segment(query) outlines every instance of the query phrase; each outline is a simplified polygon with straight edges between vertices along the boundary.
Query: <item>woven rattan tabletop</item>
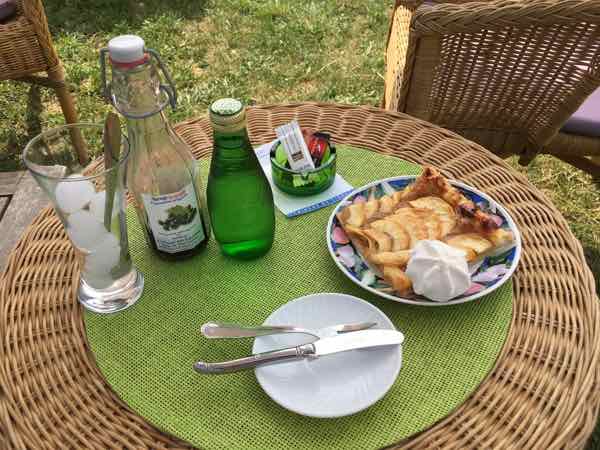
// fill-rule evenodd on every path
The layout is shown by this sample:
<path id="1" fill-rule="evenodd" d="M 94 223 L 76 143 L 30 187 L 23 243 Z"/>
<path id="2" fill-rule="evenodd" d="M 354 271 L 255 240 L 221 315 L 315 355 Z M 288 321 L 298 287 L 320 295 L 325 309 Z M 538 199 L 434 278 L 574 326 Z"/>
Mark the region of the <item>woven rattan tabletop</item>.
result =
<path id="1" fill-rule="evenodd" d="M 448 131 L 410 117 L 373 108 L 344 105 L 307 103 L 251 108 L 248 125 L 253 144 L 262 144 L 275 138 L 273 127 L 297 118 L 303 126 L 331 132 L 335 141 L 438 167 L 447 176 L 461 180 L 484 191 L 506 206 L 520 228 L 523 239 L 523 255 L 514 279 L 514 314 L 508 339 L 492 373 L 460 408 L 430 429 L 399 444 L 404 447 L 493 448 L 581 448 L 594 427 L 600 400 L 598 381 L 600 377 L 600 309 L 591 272 L 585 263 L 581 247 L 554 206 L 523 177 L 485 149 Z M 181 448 L 187 445 L 155 429 L 121 402 L 100 375 L 87 345 L 81 311 L 75 297 L 78 275 L 75 255 L 62 226 L 51 209 L 46 209 L 34 220 L 12 252 L 0 283 L 0 322 L 2 341 L 0 359 L 0 432 L 9 448 Z M 211 153 L 211 126 L 205 117 L 181 123 L 177 128 L 198 157 Z"/>

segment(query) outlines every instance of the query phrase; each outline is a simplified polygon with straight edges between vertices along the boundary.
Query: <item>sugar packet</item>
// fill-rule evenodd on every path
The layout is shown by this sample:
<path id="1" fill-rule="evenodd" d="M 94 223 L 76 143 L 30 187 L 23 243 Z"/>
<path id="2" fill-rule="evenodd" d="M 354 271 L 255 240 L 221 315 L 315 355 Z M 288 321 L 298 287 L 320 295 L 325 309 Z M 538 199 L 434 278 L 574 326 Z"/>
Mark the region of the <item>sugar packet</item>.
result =
<path id="1" fill-rule="evenodd" d="M 289 123 L 276 128 L 275 129 L 277 135 L 287 155 L 287 158 L 291 169 L 295 171 L 302 171 L 311 170 L 315 168 L 310 152 L 306 144 L 299 125 L 297 121 L 293 121 Z"/>

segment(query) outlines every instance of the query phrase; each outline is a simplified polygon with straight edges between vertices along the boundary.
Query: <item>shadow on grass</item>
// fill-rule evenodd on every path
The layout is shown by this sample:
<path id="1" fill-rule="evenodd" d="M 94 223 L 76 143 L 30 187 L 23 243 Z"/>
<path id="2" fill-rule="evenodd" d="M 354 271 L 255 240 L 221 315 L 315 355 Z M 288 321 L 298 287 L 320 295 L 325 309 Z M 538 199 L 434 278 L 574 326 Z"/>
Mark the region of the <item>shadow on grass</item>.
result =
<path id="1" fill-rule="evenodd" d="M 36 85 L 31 85 L 28 92 L 25 119 L 25 133 L 20 133 L 13 127 L 8 129 L 6 139 L 0 139 L 0 142 L 6 142 L 5 148 L 0 150 L 0 166 L 3 171 L 23 170 L 24 166 L 21 159 L 22 152 L 29 141 L 40 133 L 42 129 L 40 118 L 43 108 L 40 91 L 40 87 Z"/>
<path id="2" fill-rule="evenodd" d="M 148 19 L 165 14 L 170 14 L 182 18 L 200 18 L 205 15 L 207 0 L 104 0 L 45 0 L 44 5 L 50 28 L 52 33 L 82 33 L 88 35 L 99 33 L 125 32 L 128 26 L 134 26 Z"/>
<path id="3" fill-rule="evenodd" d="M 588 264 L 592 271 L 596 285 L 596 292 L 600 297 L 600 247 L 592 247 L 586 246 L 584 249 L 584 253 Z M 586 450 L 600 450 L 600 418 L 598 423 L 586 447 Z"/>
<path id="4" fill-rule="evenodd" d="M 596 291 L 600 296 L 600 247 L 588 247 L 584 247 L 584 252 L 586 259 L 587 263 L 591 269 L 596 283 Z"/>

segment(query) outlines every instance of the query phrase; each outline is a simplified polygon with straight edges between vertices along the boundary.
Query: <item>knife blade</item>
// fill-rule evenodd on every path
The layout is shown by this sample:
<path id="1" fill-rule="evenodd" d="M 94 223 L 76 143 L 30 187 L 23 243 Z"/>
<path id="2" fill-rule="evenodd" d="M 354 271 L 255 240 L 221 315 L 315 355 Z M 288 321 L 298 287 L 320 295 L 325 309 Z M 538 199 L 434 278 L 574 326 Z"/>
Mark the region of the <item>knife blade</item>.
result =
<path id="1" fill-rule="evenodd" d="M 274 363 L 304 358 L 314 358 L 331 354 L 353 350 L 361 349 L 376 348 L 384 346 L 401 345 L 404 340 L 404 336 L 401 332 L 393 330 L 363 330 L 331 337 L 322 338 L 312 343 L 283 349 L 260 353 L 247 357 L 234 360 L 214 363 L 199 361 L 194 364 L 194 369 L 200 373 L 213 374 L 229 373 L 256 367 L 263 364 Z"/>
<path id="2" fill-rule="evenodd" d="M 315 348 L 314 356 L 317 357 L 330 354 L 359 349 L 368 348 L 391 345 L 398 345 L 402 343 L 404 339 L 403 334 L 398 331 L 388 330 L 364 330 L 326 338 L 320 339 L 312 343 Z"/>

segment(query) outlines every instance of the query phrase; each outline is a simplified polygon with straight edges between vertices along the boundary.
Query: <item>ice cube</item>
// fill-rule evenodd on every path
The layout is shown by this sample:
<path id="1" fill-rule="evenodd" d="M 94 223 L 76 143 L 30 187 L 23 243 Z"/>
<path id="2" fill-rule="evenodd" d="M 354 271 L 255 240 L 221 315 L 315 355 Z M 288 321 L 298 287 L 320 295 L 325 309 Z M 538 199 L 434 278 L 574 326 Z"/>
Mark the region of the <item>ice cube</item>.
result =
<path id="1" fill-rule="evenodd" d="M 70 215 L 67 220 L 68 222 L 67 232 L 72 241 L 78 248 L 87 249 L 91 249 L 101 241 L 106 235 L 110 235 L 105 228 L 102 222 L 98 221 L 89 211 L 81 210 Z"/>
<path id="2" fill-rule="evenodd" d="M 89 210 L 92 215 L 99 221 L 104 221 L 104 211 L 106 195 L 106 191 L 102 191 L 96 193 L 93 195 L 89 205 Z"/>
<path id="3" fill-rule="evenodd" d="M 92 287 L 96 289 L 103 289 L 111 285 L 115 280 L 111 276 L 106 274 L 96 273 L 92 271 L 85 271 L 85 269 L 82 273 L 84 280 Z"/>
<path id="4" fill-rule="evenodd" d="M 109 246 L 99 247 L 92 253 L 86 256 L 82 272 L 84 278 L 92 287 L 100 289 L 107 287 L 115 281 L 110 271 L 119 263 L 120 249 L 120 245 L 116 246 Z"/>
<path id="5" fill-rule="evenodd" d="M 87 180 L 82 180 L 80 181 L 63 181 L 58 183 L 55 189 L 55 196 L 57 205 L 60 210 L 69 214 L 81 209 L 89 203 L 95 192 L 94 184 Z M 79 178 L 79 175 L 72 175 L 67 178 Z"/>
<path id="6" fill-rule="evenodd" d="M 85 270 L 89 270 L 96 273 L 109 274 L 112 268 L 118 264 L 120 255 L 121 248 L 120 245 L 113 246 L 106 245 L 95 247 L 90 254 L 86 256 L 84 266 Z"/>
<path id="7" fill-rule="evenodd" d="M 100 221 L 104 222 L 104 214 L 106 198 L 106 191 L 98 192 L 92 197 L 89 207 L 91 213 Z M 113 218 L 118 214 L 119 210 L 118 196 L 115 192 L 112 208 L 112 216 Z"/>
<path id="8" fill-rule="evenodd" d="M 97 243 L 93 244 L 93 246 L 89 249 L 91 253 L 95 253 L 98 249 L 105 248 L 116 247 L 120 245 L 119 240 L 114 234 L 106 232 L 106 233 L 99 237 Z"/>

